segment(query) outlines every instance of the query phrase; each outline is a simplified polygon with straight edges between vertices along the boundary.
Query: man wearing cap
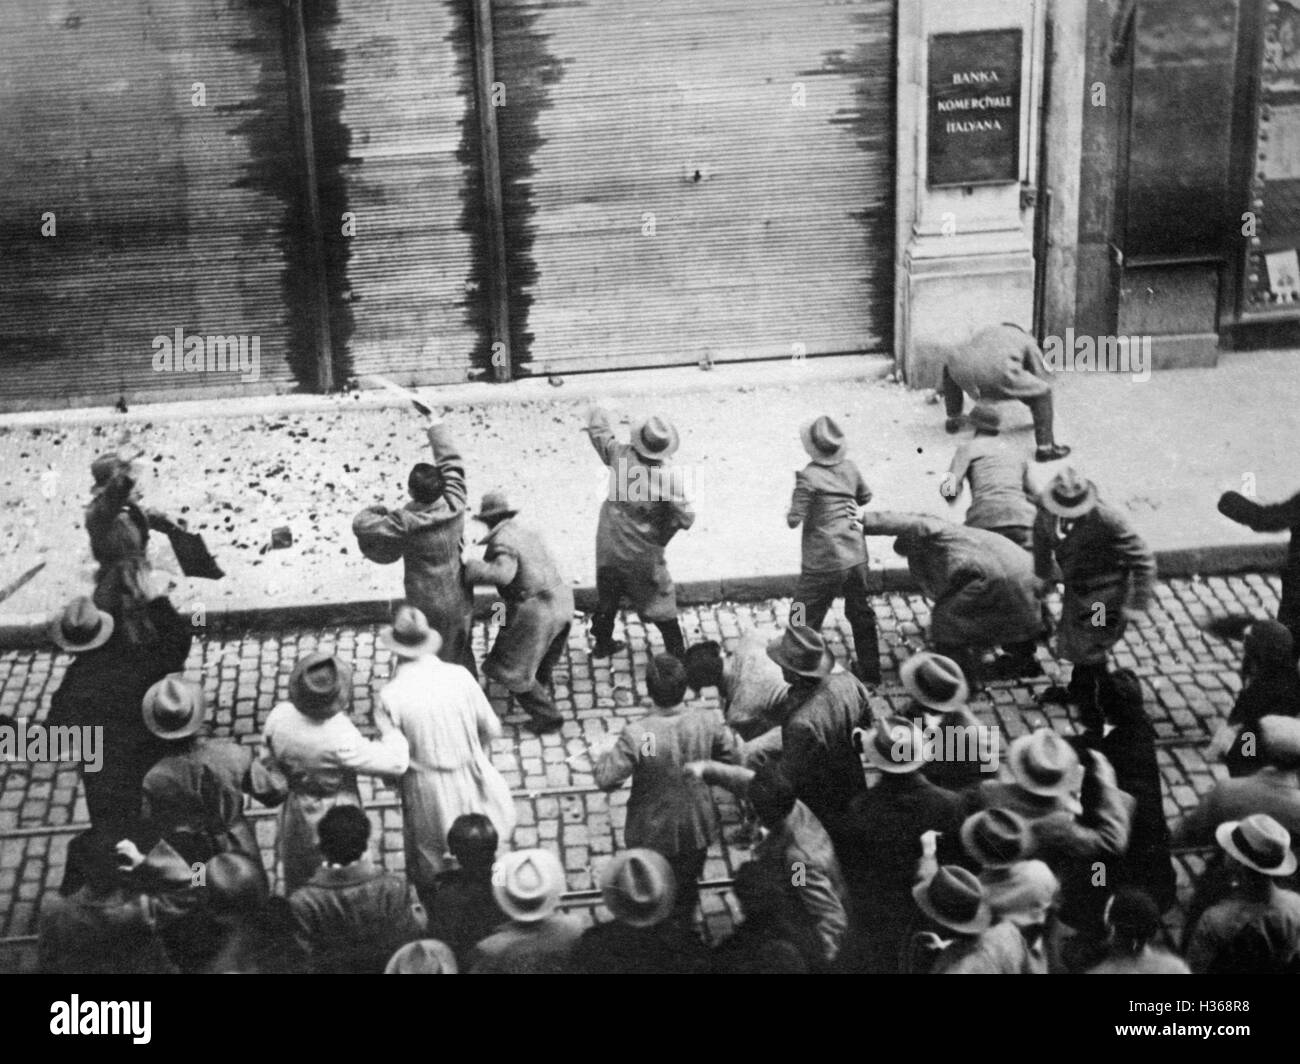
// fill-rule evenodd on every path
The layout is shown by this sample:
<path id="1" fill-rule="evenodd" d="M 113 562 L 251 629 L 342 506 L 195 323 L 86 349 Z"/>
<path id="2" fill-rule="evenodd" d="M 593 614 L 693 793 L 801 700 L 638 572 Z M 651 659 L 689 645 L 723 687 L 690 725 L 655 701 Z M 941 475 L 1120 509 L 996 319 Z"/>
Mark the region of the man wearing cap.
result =
<path id="1" fill-rule="evenodd" d="M 668 860 L 651 849 L 632 848 L 610 858 L 601 875 L 602 898 L 614 920 L 597 924 L 583 932 L 572 957 L 573 972 L 585 974 L 706 974 L 711 958 L 697 937 L 678 920 L 671 918 L 678 907 L 675 903 L 676 883 Z"/>
<path id="2" fill-rule="evenodd" d="M 1236 866 L 1237 882 L 1229 897 L 1207 909 L 1193 927 L 1185 953 L 1188 965 L 1196 974 L 1300 974 L 1300 894 L 1278 887 L 1277 879 L 1293 875 L 1298 867 L 1289 831 L 1270 816 L 1259 812 L 1240 820 L 1221 823 L 1215 831 L 1215 840 Z"/>
<path id="3" fill-rule="evenodd" d="M 1039 498 L 1039 512 L 1034 531 L 1034 571 L 1043 582 L 1055 581 L 1058 568 L 1063 589 L 1058 645 L 1061 656 L 1074 664 L 1068 690 L 1072 700 L 1079 702 L 1094 696 L 1097 676 L 1106 671 L 1108 654 L 1123 636 L 1130 620 L 1140 617 L 1154 597 L 1156 570 L 1154 555 L 1123 514 L 1100 500 L 1095 485 L 1072 467 L 1064 467 L 1045 486 Z"/>
<path id="4" fill-rule="evenodd" d="M 920 933 L 932 940 L 935 950 L 928 974 L 1043 974 L 1017 926 L 1009 921 L 995 920 L 983 888 L 978 879 L 965 868 L 953 865 L 940 867 L 933 875 L 915 885 L 912 892 L 916 906 L 937 930 Z"/>
<path id="5" fill-rule="evenodd" d="M 768 655 L 781 669 L 790 689 L 786 704 L 787 716 L 782 728 L 782 768 L 796 795 L 826 829 L 841 854 L 840 832 L 851 800 L 867 788 L 853 732 L 871 721 L 868 691 L 856 677 L 846 672 L 834 672 L 834 657 L 816 630 L 792 623 L 768 647 Z"/>
<path id="6" fill-rule="evenodd" d="M 874 685 L 881 681 L 877 624 L 869 593 L 866 545 L 853 524 L 857 509 L 869 503 L 873 495 L 857 467 L 847 456 L 847 441 L 834 419 L 822 415 L 801 428 L 801 439 L 811 462 L 798 473 L 786 521 L 790 528 L 802 527 L 801 573 L 791 608 L 795 620 L 818 632 L 834 599 L 843 595 L 845 616 L 851 627 L 857 659 L 853 672 L 864 683 Z"/>
<path id="7" fill-rule="evenodd" d="M 959 796 L 933 785 L 920 771 L 925 761 L 924 736 L 915 722 L 899 717 L 886 717 L 857 731 L 868 765 L 880 774 L 876 783 L 850 801 L 837 847 L 850 889 L 854 917 L 853 948 L 845 963 L 852 969 L 884 973 L 896 971 L 900 949 L 912 911 L 912 889 L 922 854 L 921 835 L 929 831 L 937 832 L 941 863 L 955 863 L 962 858 L 958 833 L 962 823 L 963 804 Z"/>
<path id="8" fill-rule="evenodd" d="M 171 752 L 168 744 L 148 730 L 140 710 L 149 688 L 165 676 L 183 669 L 191 647 L 192 627 L 151 584 L 147 609 L 155 635 L 148 643 L 133 643 L 119 628 L 110 614 L 96 607 L 90 598 L 74 599 L 50 625 L 50 638 L 59 648 L 75 656 L 51 700 L 46 724 L 51 727 L 101 727 L 103 739 L 102 765 L 98 772 L 81 772 L 90 821 L 120 839 L 129 836 L 140 814 L 142 780 L 155 761 Z"/>
<path id="9" fill-rule="evenodd" d="M 999 533 L 1027 551 L 1032 549 L 1032 530 L 1037 514 L 1034 498 L 1027 489 L 1027 464 L 1023 455 L 1000 436 L 1002 418 L 998 407 L 988 402 L 978 402 L 969 416 L 975 431 L 974 439 L 957 447 L 948 473 L 940 484 L 940 494 L 954 505 L 960 499 L 964 481 L 970 481 L 971 503 L 967 510 L 964 523 L 968 526 Z"/>
<path id="10" fill-rule="evenodd" d="M 509 838 L 516 824 L 516 810 L 508 784 L 492 763 L 488 751 L 503 727 L 475 678 L 466 669 L 438 658 L 440 639 L 417 608 L 406 604 L 398 608 L 393 625 L 381 631 L 377 643 L 391 652 L 395 659 L 393 679 L 379 692 L 374 716 L 381 733 L 395 732 L 405 738 L 410 760 L 400 782 L 407 875 L 427 904 L 432 904 L 438 875 L 446 869 L 446 833 L 453 822 L 464 813 L 481 813 L 490 817 L 500 837 Z"/>
<path id="11" fill-rule="evenodd" d="M 573 591 L 563 579 L 552 554 L 538 531 L 515 520 L 516 513 L 501 493 L 487 493 L 476 518 L 491 530 L 483 542 L 486 548 L 483 560 L 471 559 L 465 563 L 470 584 L 489 584 L 498 588 L 506 607 L 505 621 L 484 664 L 484 675 L 503 683 L 530 717 L 532 730 L 539 732 L 556 730 L 564 721 L 555 707 L 549 690 L 552 668 L 563 653 L 574 611 Z"/>
<path id="12" fill-rule="evenodd" d="M 940 755 L 928 758 L 921 770 L 927 779 L 941 788 L 956 793 L 964 792 L 997 771 L 997 730 L 984 728 L 967 706 L 969 686 L 961 667 L 953 659 L 922 650 L 907 659 L 900 668 L 900 680 L 913 703 L 901 716 L 923 721 L 925 729 L 945 740 L 936 752 Z"/>
<path id="13" fill-rule="evenodd" d="M 687 763 L 712 760 L 738 765 L 740 758 L 739 743 L 718 709 L 686 708 L 683 703 L 687 687 L 685 668 L 677 658 L 663 653 L 649 660 L 646 673 L 646 688 L 656 708 L 649 716 L 626 725 L 612 747 L 605 751 L 594 767 L 595 784 L 605 790 L 615 790 L 630 776 L 632 780 L 624 834 L 627 846 L 652 849 L 665 857 L 673 868 L 679 921 L 690 927 L 698 895 L 698 880 L 703 871 L 708 847 L 719 838 L 720 824 L 707 784 L 683 771 Z"/>
<path id="14" fill-rule="evenodd" d="M 1260 533 L 1290 532 L 1286 567 L 1282 571 L 1281 597 L 1277 619 L 1291 631 L 1295 641 L 1295 652 L 1300 652 L 1300 492 L 1287 500 L 1269 504 L 1262 504 L 1235 491 L 1224 492 L 1217 503 L 1219 512 L 1233 521 Z"/>
<path id="15" fill-rule="evenodd" d="M 613 433 L 607 413 L 597 406 L 588 411 L 586 432 L 601 461 L 609 468 L 609 488 L 601 508 L 597 531 L 596 554 L 598 603 L 592 623 L 593 657 L 606 658 L 624 645 L 612 638 L 615 617 L 625 596 L 644 622 L 653 623 L 660 631 L 667 652 L 681 658 L 686 648 L 677 617 L 675 588 L 666 563 L 665 548 L 677 531 L 691 528 L 696 519 L 681 477 L 667 462 L 680 445 L 677 429 L 666 419 L 654 415 L 633 425 L 629 444 L 620 443 Z"/>
<path id="16" fill-rule="evenodd" d="M 366 740 L 346 713 L 352 702 L 352 668 L 326 651 L 312 651 L 297 661 L 289 679 L 289 700 L 273 707 L 263 727 L 263 757 L 287 778 L 290 792 L 281 810 L 278 846 L 286 895 L 290 894 L 313 876 L 321 863 L 316 827 L 329 810 L 340 805 L 362 806 L 357 780 L 358 774 L 372 774 L 394 781 L 404 774 L 410 761 L 409 746 L 399 729 L 382 730 L 387 716 L 376 714 L 382 732 L 378 740 Z"/>
<path id="17" fill-rule="evenodd" d="M 1015 324 L 1005 323 L 978 330 L 966 344 L 956 347 L 950 354 L 943 369 L 942 388 L 947 418 L 945 427 L 950 434 L 958 431 L 966 393 L 980 400 L 1020 400 L 1028 406 L 1033 416 L 1037 461 L 1046 462 L 1066 457 L 1071 449 L 1055 443 L 1053 431 L 1053 396 L 1047 368 L 1041 351 L 1031 336 Z"/>
<path id="18" fill-rule="evenodd" d="M 340 805 L 330 809 L 318 822 L 319 851 L 323 860 L 307 883 L 289 894 L 297 947 L 309 970 L 317 974 L 382 974 L 390 957 L 403 944 L 423 938 L 426 927 L 426 913 L 403 877 L 376 868 L 367 853 L 372 824 L 364 811 L 355 805 Z"/>
<path id="19" fill-rule="evenodd" d="M 576 918 L 558 910 L 566 883 L 564 870 L 553 851 L 538 848 L 509 852 L 498 861 L 492 875 L 493 889 L 499 906 L 509 919 L 508 923 L 473 947 L 466 966 L 469 974 L 562 974 L 568 970 L 570 959 L 583 930 L 583 924 Z"/>
<path id="20" fill-rule="evenodd" d="M 929 640 L 937 652 L 958 662 L 973 687 L 981 681 L 980 653 L 998 646 L 1005 648 L 1006 658 L 997 671 L 999 676 L 1041 674 L 1035 657 L 1036 643 L 1043 630 L 1040 596 L 1044 585 L 1035 577 L 1029 555 L 1004 536 L 982 529 L 963 526 L 929 515 L 913 513 L 870 512 L 864 509 L 858 516 L 863 535 L 895 536 L 894 551 L 907 559 L 910 572 L 932 604 Z"/>
<path id="21" fill-rule="evenodd" d="M 417 463 L 408 476 L 408 491 L 412 500 L 398 510 L 372 505 L 354 516 L 352 527 L 362 554 L 372 561 L 387 565 L 404 558 L 404 586 L 407 603 L 419 608 L 442 639 L 441 656 L 444 661 L 462 666 L 478 677 L 471 641 L 473 589 L 465 574 L 463 562 L 464 527 L 468 501 L 464 463 L 446 425 L 440 420 L 431 420 L 426 429 L 435 464 Z"/>

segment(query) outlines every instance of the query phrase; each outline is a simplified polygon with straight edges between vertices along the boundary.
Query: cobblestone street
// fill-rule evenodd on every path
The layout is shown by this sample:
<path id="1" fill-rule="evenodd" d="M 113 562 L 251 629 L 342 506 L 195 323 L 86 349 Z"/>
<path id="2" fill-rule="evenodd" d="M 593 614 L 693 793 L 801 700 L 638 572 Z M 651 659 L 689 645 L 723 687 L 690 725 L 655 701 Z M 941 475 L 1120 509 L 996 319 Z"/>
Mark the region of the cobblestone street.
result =
<path id="1" fill-rule="evenodd" d="M 512 845 L 554 847 L 567 870 L 570 909 L 603 919 L 595 884 L 601 865 L 621 844 L 627 789 L 606 795 L 592 785 L 591 752 L 644 710 L 641 680 L 648 648 L 646 630 L 626 615 L 615 634 L 629 645 L 610 661 L 591 661 L 585 621 L 574 625 L 567 654 L 555 670 L 557 704 L 567 718 L 561 731 L 539 738 L 524 730 L 503 689 L 488 691 L 507 728 L 492 754 L 515 793 L 520 818 Z M 1158 733 L 1167 814 L 1175 818 L 1212 784 L 1216 770 L 1205 762 L 1204 749 L 1238 691 L 1238 648 L 1203 635 L 1199 626 L 1207 617 L 1231 612 L 1270 617 L 1276 610 L 1277 580 L 1272 575 L 1161 581 L 1156 604 L 1143 622 L 1130 630 L 1116 661 L 1141 675 Z M 354 720 L 368 728 L 372 693 L 390 674 L 390 655 L 376 646 L 377 626 L 232 631 L 216 626 L 204 629 L 189 661 L 189 675 L 204 681 L 213 733 L 255 745 L 261 724 L 276 701 L 284 699 L 291 666 L 300 655 L 317 646 L 332 648 L 355 664 Z M 0 971 L 32 969 L 40 899 L 58 889 L 69 841 L 87 819 L 74 765 L 9 763 L 0 767 Z M 42 720 L 68 659 L 21 649 L 0 654 L 0 715 Z M 887 677 L 877 696 L 878 709 L 906 704 L 896 668 L 922 641 L 928 608 L 918 596 L 891 594 L 876 598 Z M 714 791 L 725 825 L 724 845 L 711 853 L 702 897 L 707 933 L 716 936 L 732 924 L 731 874 L 747 858 L 749 844 L 737 808 L 724 792 Z M 1033 696 L 1055 678 L 1056 667 L 1039 651 L 1049 675 L 1031 682 L 995 685 L 971 706 L 985 723 L 997 723 L 1006 741 L 1048 720 L 1063 731 L 1073 730 L 1059 707 L 1037 708 Z M 697 607 L 681 614 L 688 642 L 703 638 L 733 641 L 746 626 L 782 623 L 788 600 Z M 377 829 L 376 843 L 387 868 L 401 870 L 403 861 L 400 815 L 394 790 L 362 781 L 363 792 Z M 838 609 L 827 620 L 825 634 L 842 662 L 850 647 L 848 627 Z M 254 808 L 253 817 L 270 868 L 276 828 L 275 813 Z M 1180 895 L 1186 900 L 1191 878 L 1203 867 L 1202 853 L 1179 853 Z M 474 631 L 480 661 L 493 633 L 484 621 Z"/>

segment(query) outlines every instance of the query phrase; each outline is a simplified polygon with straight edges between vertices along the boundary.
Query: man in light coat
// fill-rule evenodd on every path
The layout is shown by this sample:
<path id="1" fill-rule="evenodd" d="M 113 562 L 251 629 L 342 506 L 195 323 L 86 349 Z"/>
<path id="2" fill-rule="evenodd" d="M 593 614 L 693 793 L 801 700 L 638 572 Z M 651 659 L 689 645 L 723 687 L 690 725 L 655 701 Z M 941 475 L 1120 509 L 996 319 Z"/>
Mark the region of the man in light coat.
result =
<path id="1" fill-rule="evenodd" d="M 445 424 L 439 420 L 428 423 L 427 434 L 434 456 L 434 464 L 417 463 L 407 478 L 411 501 L 398 510 L 372 505 L 355 516 L 352 526 L 363 556 L 381 564 L 390 564 L 402 557 L 405 565 L 404 585 L 406 601 L 420 610 L 442 639 L 442 660 L 463 666 L 477 678 L 471 638 L 473 599 L 472 584 L 466 579 L 462 557 L 468 494 L 463 460 Z"/>
<path id="2" fill-rule="evenodd" d="M 610 470 L 608 492 L 600 510 L 596 548 L 598 606 L 592 621 L 593 657 L 604 658 L 622 648 L 624 643 L 612 640 L 614 620 L 624 596 L 643 619 L 659 628 L 667 652 L 680 658 L 686 650 L 678 620 L 675 588 L 666 563 L 665 548 L 677 531 L 690 528 L 696 519 L 679 472 L 667 463 L 679 445 L 679 436 L 673 424 L 658 416 L 634 424 L 629 444 L 618 442 L 605 411 L 596 406 L 588 412 L 586 431 L 599 457 Z"/>
<path id="3" fill-rule="evenodd" d="M 516 513 L 501 493 L 487 493 L 476 518 L 489 527 L 484 558 L 466 561 L 466 573 L 471 584 L 489 584 L 497 587 L 506 606 L 506 619 L 484 664 L 484 675 L 503 683 L 530 716 L 532 731 L 553 731 L 564 723 L 548 692 L 553 666 L 564 651 L 574 610 L 573 592 L 560 574 L 554 557 L 538 531 L 515 520 Z"/>

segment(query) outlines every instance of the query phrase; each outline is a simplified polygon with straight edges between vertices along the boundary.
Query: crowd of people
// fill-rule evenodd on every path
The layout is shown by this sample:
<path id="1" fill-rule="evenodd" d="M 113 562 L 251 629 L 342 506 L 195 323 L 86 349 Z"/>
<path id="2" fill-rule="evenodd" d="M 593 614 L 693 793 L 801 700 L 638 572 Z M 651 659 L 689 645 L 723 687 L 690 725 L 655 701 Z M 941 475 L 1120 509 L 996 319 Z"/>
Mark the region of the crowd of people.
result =
<path id="1" fill-rule="evenodd" d="M 364 733 L 354 720 L 351 664 L 324 647 L 300 657 L 255 746 L 209 736 L 209 699 L 184 673 L 194 632 L 157 584 L 148 562 L 149 531 L 179 527 L 143 505 L 132 460 L 112 453 L 96 459 L 86 525 L 99 569 L 93 594 L 72 601 L 51 624 L 51 641 L 73 658 L 49 707 L 49 724 L 103 727 L 103 768 L 82 774 L 90 827 L 71 842 L 61 892 L 42 904 L 39 955 L 45 972 L 728 973 L 1208 973 L 1300 971 L 1300 895 L 1292 891 L 1300 817 L 1300 676 L 1296 662 L 1295 573 L 1288 574 L 1281 621 L 1258 619 L 1245 631 L 1241 694 L 1215 743 L 1230 775 L 1171 826 L 1140 678 L 1114 664 L 1111 653 L 1154 594 L 1155 558 L 1123 512 L 1107 504 L 1053 438 L 1050 383 L 1032 341 L 1017 328 L 987 329 L 943 371 L 948 431 L 974 426 L 939 488 L 945 500 L 972 494 L 965 522 L 878 509 L 837 422 L 822 415 L 801 428 L 809 464 L 797 474 L 786 525 L 801 529 L 801 575 L 783 628 L 745 631 L 732 647 L 686 640 L 664 549 L 695 517 L 670 461 L 681 439 L 667 418 L 647 417 L 621 442 L 603 409 L 591 409 L 585 430 L 611 481 L 597 521 L 592 658 L 618 653 L 615 625 L 624 603 L 657 628 L 662 644 L 638 677 L 650 706 L 592 755 L 594 785 L 609 792 L 630 782 L 623 846 L 599 873 L 606 918 L 590 926 L 565 909 L 566 872 L 549 848 L 511 849 L 515 800 L 489 753 L 503 726 L 482 688 L 471 639 L 475 585 L 497 587 L 506 610 L 481 674 L 503 686 L 536 734 L 563 726 L 551 683 L 575 618 L 573 594 L 543 536 L 495 491 L 470 515 L 463 458 L 441 420 L 426 429 L 434 460 L 411 469 L 405 504 L 364 509 L 352 523 L 362 554 L 380 564 L 404 563 L 406 599 L 377 640 L 394 662 Z M 911 705 L 895 714 L 873 698 L 883 672 L 867 567 L 870 536 L 890 537 L 931 606 L 928 644 L 899 670 Z M 1070 707 L 1072 734 L 1041 727 L 1001 745 L 969 704 L 992 681 L 1043 676 L 1038 650 L 1051 636 L 1071 675 L 1039 696 Z M 753 847 L 732 882 L 740 919 L 732 935 L 707 947 L 699 928 L 700 877 L 721 829 L 713 788 L 734 794 Z M 359 777 L 384 779 L 401 795 L 403 873 L 377 867 Z M 1172 845 L 1214 847 L 1175 952 L 1161 921 L 1177 901 Z M 1292 503 L 1265 508 L 1230 493 L 1219 508 L 1260 530 L 1297 526 Z M 279 810 L 276 894 L 246 810 L 248 799 Z M 1004 400 L 1029 404 L 1036 426 L 1035 463 L 1001 435 Z M 837 597 L 854 636 L 851 660 L 837 661 L 820 630 Z M 465 550 L 470 517 L 487 529 L 480 553 Z M 1046 603 L 1061 586 L 1059 622 Z"/>

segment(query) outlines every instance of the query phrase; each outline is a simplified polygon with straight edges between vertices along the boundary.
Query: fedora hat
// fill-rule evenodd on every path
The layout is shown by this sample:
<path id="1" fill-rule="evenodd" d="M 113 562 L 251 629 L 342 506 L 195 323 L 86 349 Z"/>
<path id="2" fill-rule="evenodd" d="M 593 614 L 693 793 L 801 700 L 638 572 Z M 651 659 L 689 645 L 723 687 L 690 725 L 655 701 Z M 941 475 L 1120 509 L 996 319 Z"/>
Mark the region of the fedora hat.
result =
<path id="1" fill-rule="evenodd" d="M 770 642 L 767 648 L 767 656 L 782 668 L 799 675 L 816 678 L 827 676 L 834 668 L 834 657 L 819 633 L 807 627 L 789 624 L 780 636 Z"/>
<path id="2" fill-rule="evenodd" d="M 1291 835 L 1284 826 L 1267 814 L 1255 814 L 1238 821 L 1225 822 L 1216 828 L 1216 840 L 1223 849 L 1238 862 L 1265 875 L 1279 877 L 1289 876 L 1297 869 L 1297 858 L 1291 847 Z"/>
<path id="3" fill-rule="evenodd" d="M 115 623 L 111 615 L 97 608 L 90 597 L 79 597 L 69 602 L 60 615 L 51 622 L 48 632 L 50 639 L 61 648 L 72 653 L 85 652 L 104 645 L 113 633 Z"/>
<path id="4" fill-rule="evenodd" d="M 1260 720 L 1258 727 L 1261 752 L 1265 763 L 1289 769 L 1300 766 L 1300 719 L 1275 715 L 1268 715 Z"/>
<path id="5" fill-rule="evenodd" d="M 1007 809 L 995 807 L 977 813 L 967 818 L 961 826 L 960 836 L 967 853 L 983 867 L 1004 867 L 1026 859 L 1032 845 L 1032 837 L 1028 823 L 1019 814 Z"/>
<path id="6" fill-rule="evenodd" d="M 827 465 L 834 464 L 842 460 L 847 450 L 847 442 L 842 431 L 836 422 L 828 416 L 823 415 L 803 425 L 800 431 L 803 447 L 815 463 Z"/>
<path id="7" fill-rule="evenodd" d="M 868 761 L 874 767 L 889 774 L 901 774 L 916 771 L 924 765 L 924 739 L 922 729 L 914 722 L 899 715 L 878 719 L 872 729 L 855 729 L 854 736 L 860 735 L 863 751 Z"/>
<path id="8" fill-rule="evenodd" d="M 678 431 L 668 420 L 656 415 L 642 420 L 634 425 L 631 434 L 630 445 L 640 456 L 653 460 L 660 460 L 668 458 L 678 449 L 680 441 Z"/>
<path id="9" fill-rule="evenodd" d="M 943 926 L 959 933 L 977 934 L 988 928 L 992 921 L 992 914 L 982 885 L 972 873 L 961 867 L 949 865 L 939 868 L 932 877 L 914 886 L 912 892 L 917 905 L 928 917 Z"/>
<path id="10" fill-rule="evenodd" d="M 404 603 L 396 612 L 393 625 L 384 628 L 377 639 L 380 644 L 399 657 L 413 659 L 435 655 L 441 650 L 442 639 L 439 633 L 430 627 L 424 613 L 416 607 Z"/>
<path id="11" fill-rule="evenodd" d="M 1011 743 L 1008 753 L 1008 763 L 1015 782 L 1024 790 L 1036 795 L 1062 797 L 1074 792 L 1081 783 L 1082 767 L 1075 751 L 1063 738 L 1049 728 L 1040 728 L 1032 733 L 1018 738 Z"/>
<path id="12" fill-rule="evenodd" d="M 433 939 L 422 939 L 405 944 L 396 951 L 386 964 L 383 974 L 459 974 L 454 952 L 443 942 Z"/>
<path id="13" fill-rule="evenodd" d="M 131 474 L 134 470 L 132 460 L 117 451 L 104 453 L 96 457 L 91 463 L 92 487 L 92 495 L 97 495 L 103 491 L 114 477 L 124 473 Z"/>
<path id="14" fill-rule="evenodd" d="M 998 407 L 986 401 L 979 401 L 974 406 L 968 416 L 973 427 L 978 430 L 995 433 L 1000 432 L 1002 424 L 1002 416 Z"/>
<path id="15" fill-rule="evenodd" d="M 965 705 L 969 697 L 969 685 L 960 666 L 952 659 L 931 652 L 923 651 L 910 656 L 900 667 L 900 680 L 910 695 L 922 705 L 937 712 L 942 712 Z"/>
<path id="16" fill-rule="evenodd" d="M 1097 504 L 1097 491 L 1095 485 L 1083 476 L 1073 466 L 1067 466 L 1056 473 L 1043 488 L 1040 497 L 1043 506 L 1050 512 L 1061 518 L 1072 519 L 1083 516 L 1091 511 Z"/>
<path id="17" fill-rule="evenodd" d="M 601 888 L 606 906 L 619 921 L 635 927 L 648 927 L 659 923 L 671 913 L 676 895 L 676 886 L 672 870 L 667 860 L 657 852 L 644 848 L 634 848 L 618 855 L 609 862 L 602 877 Z"/>
<path id="18" fill-rule="evenodd" d="M 146 693 L 142 702 L 142 714 L 145 725 L 152 734 L 164 740 L 174 741 L 190 737 L 199 730 L 205 719 L 205 706 L 202 692 L 198 686 L 185 680 L 180 674 L 171 674 L 153 684 Z"/>
<path id="19" fill-rule="evenodd" d="M 515 921 L 526 923 L 540 921 L 551 915 L 558 906 L 565 886 L 565 874 L 559 860 L 550 850 L 537 848 L 509 852 L 496 862 L 491 879 L 494 895 L 500 908 Z"/>
<path id="20" fill-rule="evenodd" d="M 343 710 L 350 702 L 352 677 L 350 667 L 330 653 L 323 651 L 313 651 L 301 658 L 295 665 L 289 680 L 289 699 L 301 713 L 323 721 Z"/>
<path id="21" fill-rule="evenodd" d="M 519 511 L 509 506 L 505 493 L 493 491 L 485 494 L 482 499 L 479 513 L 474 516 L 478 521 L 486 523 L 515 516 Z"/>

